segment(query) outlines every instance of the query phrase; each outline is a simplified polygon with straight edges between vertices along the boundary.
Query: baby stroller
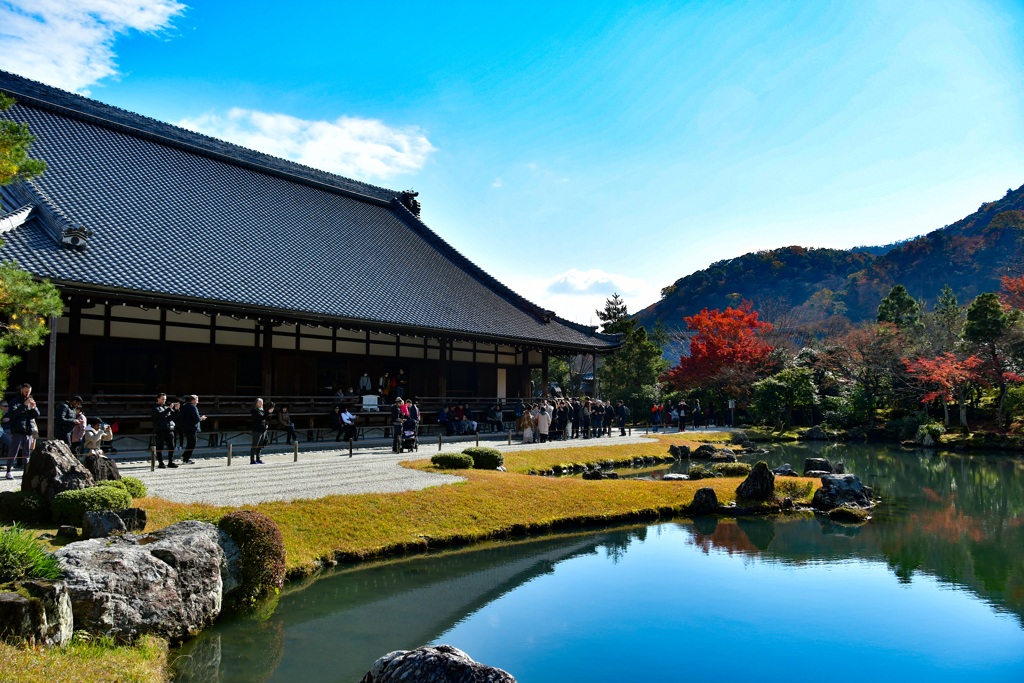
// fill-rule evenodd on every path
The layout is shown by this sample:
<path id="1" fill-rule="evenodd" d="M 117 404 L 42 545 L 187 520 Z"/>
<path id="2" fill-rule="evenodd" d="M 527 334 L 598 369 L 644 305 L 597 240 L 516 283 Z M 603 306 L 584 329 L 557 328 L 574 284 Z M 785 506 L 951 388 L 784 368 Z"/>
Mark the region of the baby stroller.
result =
<path id="1" fill-rule="evenodd" d="M 410 420 L 404 424 L 400 442 L 399 452 L 411 451 L 418 451 L 418 443 L 416 423 Z"/>

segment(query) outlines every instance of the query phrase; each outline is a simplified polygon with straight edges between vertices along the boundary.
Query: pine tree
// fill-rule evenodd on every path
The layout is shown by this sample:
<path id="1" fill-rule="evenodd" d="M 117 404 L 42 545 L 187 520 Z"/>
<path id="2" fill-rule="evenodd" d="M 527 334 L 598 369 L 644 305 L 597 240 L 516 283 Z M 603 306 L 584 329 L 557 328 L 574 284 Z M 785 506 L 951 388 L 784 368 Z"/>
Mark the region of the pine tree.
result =
<path id="1" fill-rule="evenodd" d="M 921 326 L 921 305 L 913 299 L 903 285 L 898 284 L 893 287 L 888 295 L 884 297 L 878 307 L 877 322 L 882 323 L 891 323 L 901 330 L 916 329 Z"/>
<path id="2" fill-rule="evenodd" d="M 36 177 L 45 171 L 46 165 L 43 161 L 30 158 L 28 154 L 28 149 L 36 138 L 30 133 L 27 124 L 19 124 L 12 121 L 2 120 L 0 124 L 0 186 Z M 7 111 L 17 102 L 13 99 L 0 93 L 0 111 Z"/>
<path id="3" fill-rule="evenodd" d="M 603 322 L 603 327 L 602 332 L 612 334 L 625 332 L 627 328 L 632 328 L 632 324 L 626 324 L 629 317 L 626 304 L 617 293 L 613 293 L 612 297 L 606 300 L 604 309 L 595 311 L 597 316 Z"/>
<path id="4" fill-rule="evenodd" d="M 999 388 L 998 409 L 998 427 L 1003 428 L 1004 403 L 1007 389 L 1006 368 L 1007 355 L 1002 346 L 1007 334 L 1020 314 L 1016 312 L 1012 315 L 1004 309 L 997 294 L 993 293 L 984 293 L 979 295 L 968 308 L 964 328 L 964 337 L 979 346 L 988 362 L 986 372 Z"/>

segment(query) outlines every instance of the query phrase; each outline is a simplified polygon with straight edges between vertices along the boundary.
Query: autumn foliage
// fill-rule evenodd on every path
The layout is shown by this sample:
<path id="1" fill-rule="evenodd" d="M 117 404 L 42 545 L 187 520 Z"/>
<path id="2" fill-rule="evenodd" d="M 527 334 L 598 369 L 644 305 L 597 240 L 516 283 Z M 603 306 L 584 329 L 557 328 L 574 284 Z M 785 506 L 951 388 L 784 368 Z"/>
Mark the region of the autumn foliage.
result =
<path id="1" fill-rule="evenodd" d="M 721 383 L 722 377 L 753 370 L 762 365 L 773 348 L 761 339 L 762 334 L 771 330 L 771 324 L 758 320 L 758 313 L 752 309 L 752 303 L 744 301 L 738 308 L 727 307 L 724 311 L 705 309 L 696 315 L 684 318 L 688 329 L 695 332 L 690 344 L 690 355 L 682 357 L 679 363 L 664 375 L 663 380 L 678 390 Z"/>
<path id="2" fill-rule="evenodd" d="M 945 353 L 933 359 L 920 358 L 905 361 L 908 372 L 923 382 L 930 390 L 923 395 L 922 402 L 928 402 L 938 398 L 946 402 L 954 400 L 955 395 L 966 386 L 981 379 L 980 368 L 984 362 L 975 355 L 961 360 L 951 353 Z"/>
<path id="3" fill-rule="evenodd" d="M 1024 310 L 1024 276 L 1005 276 L 1001 278 L 1002 293 L 1000 298 L 1003 304 L 1012 308 L 1020 310 Z"/>

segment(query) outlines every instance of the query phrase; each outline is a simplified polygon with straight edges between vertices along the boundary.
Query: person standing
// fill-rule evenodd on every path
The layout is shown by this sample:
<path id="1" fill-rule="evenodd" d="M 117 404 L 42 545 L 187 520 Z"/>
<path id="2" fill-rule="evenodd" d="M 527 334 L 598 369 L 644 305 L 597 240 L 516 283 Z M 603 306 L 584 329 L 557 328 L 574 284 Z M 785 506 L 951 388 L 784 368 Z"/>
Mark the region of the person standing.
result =
<path id="1" fill-rule="evenodd" d="M 518 438 L 522 425 L 522 418 L 525 411 L 525 405 L 520 397 L 514 408 L 514 412 L 516 431 L 516 435 Z"/>
<path id="2" fill-rule="evenodd" d="M 257 398 L 251 411 L 252 425 L 252 444 L 250 454 L 250 464 L 264 464 L 261 458 L 261 452 L 267 441 L 268 417 L 271 416 L 274 410 L 273 404 L 265 412 L 263 408 L 264 403 L 262 398 Z"/>
<path id="3" fill-rule="evenodd" d="M 408 377 L 405 373 L 404 369 L 400 368 L 396 380 L 396 396 L 402 398 L 405 396 L 408 385 Z"/>
<path id="4" fill-rule="evenodd" d="M 391 407 L 391 419 L 393 427 L 393 452 L 398 453 L 399 451 L 403 419 L 402 409 L 404 402 L 401 398 L 397 398 Z"/>
<path id="5" fill-rule="evenodd" d="M 59 406 L 55 420 L 55 438 L 65 441 L 69 447 L 72 445 L 72 433 L 74 429 L 77 415 L 75 410 L 82 406 L 82 400 L 80 396 L 75 396 L 70 399 Z"/>
<path id="6" fill-rule="evenodd" d="M 628 413 L 626 408 L 622 400 L 619 400 L 616 410 L 618 421 L 618 425 L 620 432 L 620 436 L 625 437 L 626 435 L 626 420 Z"/>
<path id="7" fill-rule="evenodd" d="M 391 389 L 391 379 L 389 373 L 385 372 L 379 379 L 378 384 L 378 392 L 381 398 L 381 403 L 387 403 L 387 398 Z"/>
<path id="8" fill-rule="evenodd" d="M 599 399 L 594 405 L 591 412 L 592 428 L 592 432 L 591 436 L 598 439 L 603 433 L 604 408 L 602 403 Z"/>
<path id="9" fill-rule="evenodd" d="M 547 441 L 551 422 L 551 419 L 546 409 L 547 408 L 542 408 L 538 414 L 536 424 L 540 442 L 543 443 Z"/>
<path id="10" fill-rule="evenodd" d="M 693 428 L 694 430 L 698 429 L 700 425 L 701 413 L 701 408 L 699 399 L 695 399 L 694 404 L 691 411 Z"/>
<path id="11" fill-rule="evenodd" d="M 611 437 L 611 434 L 615 418 L 615 410 L 610 400 L 605 402 L 605 411 L 604 420 L 606 436 Z"/>
<path id="12" fill-rule="evenodd" d="M 574 439 L 579 437 L 583 414 L 582 410 L 582 406 L 578 399 L 574 398 L 571 408 L 572 413 L 571 417 L 572 421 L 572 433 L 571 437 Z"/>
<path id="13" fill-rule="evenodd" d="M 364 396 L 370 394 L 372 391 L 372 383 L 371 379 L 368 374 L 369 373 L 364 372 L 359 380 L 359 395 Z"/>
<path id="14" fill-rule="evenodd" d="M 178 428 L 184 437 L 184 449 L 182 459 L 182 464 L 190 464 L 197 440 L 198 434 L 201 430 L 201 422 L 205 420 L 206 416 L 200 414 L 198 408 L 198 395 L 189 395 L 185 397 L 186 402 L 179 412 Z"/>
<path id="15" fill-rule="evenodd" d="M 10 422 L 9 413 L 10 411 L 8 401 L 0 398 L 0 443 L 10 454 L 11 445 Z"/>
<path id="16" fill-rule="evenodd" d="M 20 458 L 23 452 L 26 459 L 30 457 L 31 451 L 31 440 L 35 426 L 33 421 L 41 416 L 31 395 L 32 387 L 27 383 L 20 386 L 20 394 L 11 401 L 10 406 L 9 420 L 11 435 L 11 446 L 9 450 L 6 474 L 6 479 L 13 479 L 12 468 L 16 460 Z"/>
<path id="17" fill-rule="evenodd" d="M 80 404 L 75 410 L 75 423 L 71 435 L 71 450 L 73 454 L 78 455 L 82 454 L 82 441 L 87 425 L 87 419 Z"/>
<path id="18" fill-rule="evenodd" d="M 659 430 L 661 419 L 661 413 L 662 407 L 658 404 L 654 404 L 652 407 L 651 414 L 652 431 L 656 434 Z"/>
<path id="19" fill-rule="evenodd" d="M 681 401 L 678 405 L 679 421 L 679 432 L 685 432 L 686 430 L 685 426 L 686 422 L 686 413 L 687 407 L 685 401 Z"/>
<path id="20" fill-rule="evenodd" d="M 590 439 L 591 417 L 591 405 L 589 399 L 583 402 L 582 408 L 581 431 L 584 439 Z"/>
<path id="21" fill-rule="evenodd" d="M 177 468 L 178 466 L 173 460 L 175 450 L 174 431 L 179 403 L 167 404 L 167 398 L 165 393 L 159 393 L 156 399 L 156 404 L 152 409 L 153 424 L 156 450 L 159 468 Z M 168 460 L 166 466 L 163 457 L 163 451 L 166 446 L 168 453 Z"/>

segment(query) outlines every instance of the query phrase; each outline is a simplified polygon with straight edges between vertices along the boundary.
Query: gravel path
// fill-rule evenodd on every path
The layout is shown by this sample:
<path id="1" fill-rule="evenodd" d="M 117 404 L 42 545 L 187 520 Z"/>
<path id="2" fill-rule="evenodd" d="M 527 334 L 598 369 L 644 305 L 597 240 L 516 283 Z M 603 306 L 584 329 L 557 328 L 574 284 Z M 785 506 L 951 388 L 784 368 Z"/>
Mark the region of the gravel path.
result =
<path id="1" fill-rule="evenodd" d="M 414 453 L 394 454 L 388 444 L 377 444 L 355 449 L 353 457 L 349 458 L 348 449 L 300 451 L 298 462 L 294 462 L 292 451 L 274 453 L 264 452 L 265 465 L 248 465 L 248 449 L 239 448 L 229 467 L 224 456 L 205 457 L 178 468 L 151 471 L 149 463 L 141 461 L 124 461 L 117 463 L 124 476 L 136 476 L 145 482 L 151 495 L 181 503 L 199 502 L 227 506 L 320 497 L 338 494 L 384 493 L 414 490 L 462 481 L 461 477 L 404 468 L 398 464 L 403 461 L 428 458 L 438 451 L 437 444 L 421 441 L 420 450 Z M 528 445 L 519 443 L 508 447 L 506 435 L 493 436 L 481 435 L 480 443 L 503 451 L 536 450 L 645 443 L 644 435 L 554 442 Z M 441 449 L 446 452 L 458 451 L 475 444 L 472 439 L 447 441 Z M 15 470 L 14 481 L 0 480 L 0 490 L 20 490 L 21 471 Z M 709 431 L 727 431 L 719 428 Z"/>

